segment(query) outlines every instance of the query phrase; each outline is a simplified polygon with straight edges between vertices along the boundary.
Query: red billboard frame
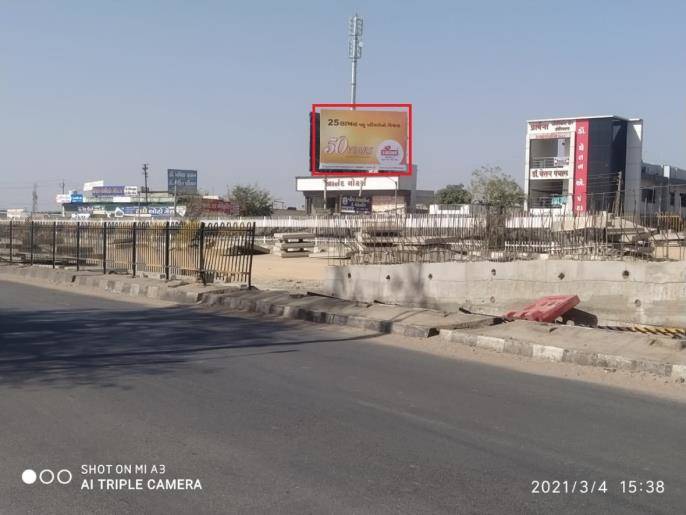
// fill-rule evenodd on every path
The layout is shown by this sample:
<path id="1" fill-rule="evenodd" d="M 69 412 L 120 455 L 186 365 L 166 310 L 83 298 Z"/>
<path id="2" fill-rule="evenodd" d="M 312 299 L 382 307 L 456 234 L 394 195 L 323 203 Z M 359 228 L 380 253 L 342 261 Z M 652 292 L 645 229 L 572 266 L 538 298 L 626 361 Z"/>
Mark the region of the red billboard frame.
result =
<path id="1" fill-rule="evenodd" d="M 351 176 L 411 176 L 413 167 L 412 130 L 413 126 L 412 109 L 412 103 L 313 103 L 311 113 L 311 167 L 310 171 L 313 176 L 326 176 L 330 177 Z M 317 136 L 315 133 L 316 125 L 315 121 L 318 108 L 403 108 L 407 109 L 408 117 L 408 160 L 406 172 L 386 171 L 373 172 L 356 170 L 352 171 L 339 170 L 333 171 L 321 171 L 316 169 L 317 165 L 316 158 Z"/>

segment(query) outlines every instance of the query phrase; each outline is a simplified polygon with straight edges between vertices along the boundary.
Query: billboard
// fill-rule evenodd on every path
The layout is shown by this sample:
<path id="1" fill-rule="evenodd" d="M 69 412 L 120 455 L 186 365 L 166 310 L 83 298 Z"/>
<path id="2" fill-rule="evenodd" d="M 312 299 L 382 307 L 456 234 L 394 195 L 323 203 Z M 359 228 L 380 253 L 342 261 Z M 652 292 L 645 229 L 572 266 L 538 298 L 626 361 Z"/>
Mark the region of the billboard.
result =
<path id="1" fill-rule="evenodd" d="M 104 180 L 96 180 L 98 181 L 85 182 L 83 186 L 84 193 L 85 192 L 90 191 L 95 187 L 100 187 L 104 186 Z"/>
<path id="2" fill-rule="evenodd" d="M 197 194 L 197 170 L 168 169 L 168 193 L 189 194 Z"/>
<path id="3" fill-rule="evenodd" d="M 393 175 L 410 175 L 412 170 L 411 126 L 412 122 L 411 104 L 355 104 L 352 110 L 352 104 L 313 104 L 311 119 L 311 170 L 314 175 L 326 174 L 367 175 L 380 172 Z M 331 107 L 342 107 L 335 110 Z"/>
<path id="4" fill-rule="evenodd" d="M 96 197 L 122 196 L 124 196 L 125 188 L 122 184 L 122 186 L 95 186 L 91 189 L 90 194 L 91 196 Z"/>

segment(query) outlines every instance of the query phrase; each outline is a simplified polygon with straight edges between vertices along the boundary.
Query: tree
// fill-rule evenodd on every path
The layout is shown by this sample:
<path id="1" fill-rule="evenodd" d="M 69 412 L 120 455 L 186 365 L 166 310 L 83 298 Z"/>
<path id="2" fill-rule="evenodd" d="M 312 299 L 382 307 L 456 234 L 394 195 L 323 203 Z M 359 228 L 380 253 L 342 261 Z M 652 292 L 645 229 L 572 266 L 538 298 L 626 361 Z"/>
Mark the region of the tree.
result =
<path id="1" fill-rule="evenodd" d="M 242 216 L 270 216 L 272 213 L 272 198 L 268 191 L 260 188 L 256 185 L 235 185 L 231 192 L 231 199 L 239 205 L 239 214 Z"/>
<path id="2" fill-rule="evenodd" d="M 455 185 L 448 185 L 444 188 L 437 191 L 436 198 L 439 204 L 447 205 L 468 204 L 472 202 L 472 194 L 466 189 L 462 183 Z"/>
<path id="3" fill-rule="evenodd" d="M 502 207 L 512 207 L 522 205 L 525 195 L 522 189 L 509 174 L 504 173 L 500 167 L 482 166 L 472 172 L 472 177 L 469 189 L 475 202 Z"/>

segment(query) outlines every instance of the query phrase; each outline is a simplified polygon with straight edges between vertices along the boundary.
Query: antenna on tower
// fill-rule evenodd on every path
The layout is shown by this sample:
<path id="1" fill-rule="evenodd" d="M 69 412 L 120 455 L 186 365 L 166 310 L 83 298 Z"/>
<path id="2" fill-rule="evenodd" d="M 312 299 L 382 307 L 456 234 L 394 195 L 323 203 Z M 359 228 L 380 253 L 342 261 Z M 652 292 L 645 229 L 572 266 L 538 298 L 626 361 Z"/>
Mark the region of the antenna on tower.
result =
<path id="1" fill-rule="evenodd" d="M 37 183 L 34 182 L 33 186 L 32 197 L 32 214 L 36 213 L 37 211 L 38 196 L 37 189 Z"/>
<path id="2" fill-rule="evenodd" d="M 353 104 L 352 109 L 355 110 L 356 98 L 357 74 L 357 62 L 362 58 L 362 46 L 363 20 L 357 13 L 349 19 L 349 44 L 348 55 L 352 62 L 351 87 L 351 104 Z"/>

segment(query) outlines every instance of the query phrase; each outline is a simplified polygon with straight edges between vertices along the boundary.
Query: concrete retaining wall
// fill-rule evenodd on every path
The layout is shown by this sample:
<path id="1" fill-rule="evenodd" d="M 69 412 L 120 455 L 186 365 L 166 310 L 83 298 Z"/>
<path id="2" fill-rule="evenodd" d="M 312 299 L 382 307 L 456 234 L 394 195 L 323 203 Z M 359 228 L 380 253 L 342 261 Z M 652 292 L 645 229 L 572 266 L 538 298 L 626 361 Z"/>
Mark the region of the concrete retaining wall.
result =
<path id="1" fill-rule="evenodd" d="M 500 314 L 509 309 L 523 307 L 525 303 L 542 296 L 557 294 L 578 294 L 582 302 L 578 307 L 597 315 L 600 323 L 631 323 L 686 327 L 686 264 L 682 262 L 637 262 L 558 260 L 534 260 L 536 261 L 420 263 L 396 265 L 359 265 L 328 267 L 327 291 L 340 298 L 368 302 L 380 302 L 438 309 L 454 310 L 462 306 L 477 312 Z"/>

